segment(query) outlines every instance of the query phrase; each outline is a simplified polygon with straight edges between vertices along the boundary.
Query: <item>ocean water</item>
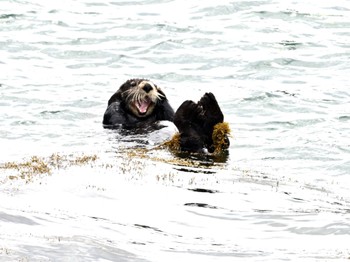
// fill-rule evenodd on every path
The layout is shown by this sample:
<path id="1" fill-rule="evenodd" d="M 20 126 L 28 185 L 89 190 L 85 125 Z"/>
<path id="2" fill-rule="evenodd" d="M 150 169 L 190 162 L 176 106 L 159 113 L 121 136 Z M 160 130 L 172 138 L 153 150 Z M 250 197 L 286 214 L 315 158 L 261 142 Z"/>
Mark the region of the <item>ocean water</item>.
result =
<path id="1" fill-rule="evenodd" d="M 0 8 L 0 261 L 281 261 L 349 261 L 350 255 L 350 90 L 350 39 L 349 2 L 345 0 L 323 1 L 210 1 L 158 0 L 112 1 L 78 0 L 74 1 L 2 0 Z M 156 146 L 168 133 L 154 133 L 152 137 L 122 136 L 116 131 L 102 129 L 102 117 L 109 98 L 125 80 L 135 77 L 147 78 L 163 88 L 175 111 L 185 99 L 198 101 L 205 92 L 214 93 L 231 128 L 229 155 L 225 159 L 180 157 Z"/>

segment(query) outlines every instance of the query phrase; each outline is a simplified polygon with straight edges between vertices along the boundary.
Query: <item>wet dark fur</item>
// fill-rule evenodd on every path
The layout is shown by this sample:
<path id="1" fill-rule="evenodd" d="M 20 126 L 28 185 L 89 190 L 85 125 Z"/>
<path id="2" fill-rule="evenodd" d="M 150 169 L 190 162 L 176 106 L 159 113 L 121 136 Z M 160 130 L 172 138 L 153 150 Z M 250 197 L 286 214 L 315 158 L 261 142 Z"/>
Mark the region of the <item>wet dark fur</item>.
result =
<path id="1" fill-rule="evenodd" d="M 152 130 L 153 124 L 160 120 L 164 120 L 173 121 L 179 132 L 177 146 L 179 151 L 203 153 L 207 151 L 211 153 L 215 151 L 213 136 L 214 126 L 224 121 L 224 117 L 215 97 L 212 93 L 205 93 L 198 103 L 188 100 L 182 103 L 175 114 L 166 97 L 163 91 L 150 81 L 145 79 L 130 79 L 120 86 L 116 93 L 112 95 L 108 102 L 108 105 L 103 118 L 103 124 L 105 128 L 123 128 L 127 130 L 140 130 L 144 132 Z M 146 97 L 150 97 L 153 102 L 145 112 L 144 107 L 135 105 L 138 101 L 142 101 Z M 225 144 L 228 148 L 229 141 L 226 135 L 224 135 Z"/>
<path id="2" fill-rule="evenodd" d="M 103 124 L 105 128 L 117 128 L 115 127 L 131 128 L 146 127 L 160 120 L 166 120 L 173 121 L 174 116 L 174 112 L 168 101 L 166 96 L 162 90 L 153 83 L 145 79 L 130 79 L 120 86 L 116 93 L 112 95 L 108 102 L 108 105 L 103 118 Z M 152 104 L 151 110 L 143 115 L 139 114 L 136 108 L 131 106 L 139 96 L 132 94 L 135 88 L 139 88 L 140 92 L 145 96 L 152 93 L 154 101 Z"/>
<path id="3" fill-rule="evenodd" d="M 198 103 L 188 100 L 182 103 L 176 112 L 174 118 L 174 123 L 178 129 L 180 134 L 180 147 L 181 151 L 196 152 L 202 153 L 206 148 L 211 154 L 215 150 L 212 137 L 214 126 L 219 123 L 223 122 L 224 118 L 223 114 L 216 100 L 215 96 L 211 93 L 205 93 Z M 227 145 L 229 145 L 229 141 L 227 137 Z"/>

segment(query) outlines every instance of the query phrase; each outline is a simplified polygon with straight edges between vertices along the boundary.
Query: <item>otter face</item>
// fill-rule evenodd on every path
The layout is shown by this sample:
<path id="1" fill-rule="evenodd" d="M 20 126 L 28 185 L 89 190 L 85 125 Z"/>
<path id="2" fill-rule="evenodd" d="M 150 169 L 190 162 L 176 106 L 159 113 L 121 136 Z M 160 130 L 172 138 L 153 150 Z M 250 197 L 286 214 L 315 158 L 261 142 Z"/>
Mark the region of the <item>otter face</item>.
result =
<path id="1" fill-rule="evenodd" d="M 126 106 L 131 113 L 140 118 L 146 117 L 152 114 L 154 110 L 158 100 L 160 100 L 165 97 L 164 93 L 153 83 L 151 81 L 143 79 L 133 79 L 127 81 L 124 86 L 125 90 L 122 90 L 122 95 L 123 99 L 126 103 Z"/>

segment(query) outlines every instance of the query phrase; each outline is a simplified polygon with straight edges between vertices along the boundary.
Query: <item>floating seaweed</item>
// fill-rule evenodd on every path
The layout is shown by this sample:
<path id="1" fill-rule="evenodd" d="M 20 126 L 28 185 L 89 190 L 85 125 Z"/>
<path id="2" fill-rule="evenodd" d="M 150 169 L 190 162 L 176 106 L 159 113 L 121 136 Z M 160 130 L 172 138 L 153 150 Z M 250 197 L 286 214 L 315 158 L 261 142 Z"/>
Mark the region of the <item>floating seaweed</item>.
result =
<path id="1" fill-rule="evenodd" d="M 12 180 L 15 179 L 24 179 L 28 182 L 32 181 L 35 176 L 46 175 L 51 175 L 54 169 L 66 168 L 71 166 L 84 165 L 96 161 L 97 155 L 68 156 L 67 156 L 55 153 L 48 157 L 43 157 L 33 156 L 29 159 L 21 162 L 7 162 L 3 164 L 0 164 L 0 169 L 9 170 L 15 170 L 17 174 L 15 175 L 11 174 L 8 178 Z"/>
<path id="2" fill-rule="evenodd" d="M 212 137 L 214 149 L 214 154 L 219 154 L 221 153 L 229 147 L 229 143 L 228 136 L 229 136 L 231 131 L 230 130 L 229 124 L 227 122 L 223 122 L 215 125 L 213 130 Z"/>
<path id="3" fill-rule="evenodd" d="M 230 136 L 230 132 L 231 132 L 229 125 L 227 122 L 222 122 L 220 123 L 219 123 L 214 126 L 212 134 L 213 146 L 214 149 L 212 154 L 210 155 L 218 155 L 224 153 L 225 151 L 229 146 L 229 141 L 228 136 Z M 176 133 L 172 138 L 171 140 L 165 142 L 162 146 L 167 148 L 172 152 L 176 154 L 181 153 L 180 138 L 181 137 L 179 133 Z"/>

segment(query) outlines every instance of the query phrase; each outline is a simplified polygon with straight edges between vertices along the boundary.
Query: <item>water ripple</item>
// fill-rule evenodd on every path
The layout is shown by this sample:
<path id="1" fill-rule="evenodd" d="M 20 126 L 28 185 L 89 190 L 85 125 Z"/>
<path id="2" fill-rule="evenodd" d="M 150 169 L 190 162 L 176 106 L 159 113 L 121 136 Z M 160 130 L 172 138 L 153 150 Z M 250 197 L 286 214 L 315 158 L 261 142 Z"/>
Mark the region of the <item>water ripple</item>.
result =
<path id="1" fill-rule="evenodd" d="M 348 61 L 350 28 L 347 0 L 310 2 L 298 0 L 293 2 L 255 1 L 211 1 L 147 0 L 98 2 L 93 0 L 65 1 L 6 1 L 1 1 L 0 24 L 0 123 L 0 186 L 1 190 L 0 225 L 3 242 L 0 248 L 0 260 L 45 260 L 66 261 L 70 259 L 89 261 L 103 260 L 112 261 L 242 261 L 319 260 L 348 259 L 349 211 L 350 135 L 349 86 L 350 65 Z M 108 99 L 124 81 L 133 77 L 149 78 L 163 88 L 175 110 L 186 99 L 197 101 L 206 92 L 214 92 L 232 130 L 230 153 L 219 157 L 202 157 L 173 153 L 154 148 L 162 134 L 157 133 L 152 137 L 135 134 L 127 136 L 102 128 L 101 121 Z M 79 154 L 95 154 L 98 159 L 94 164 L 68 166 L 60 165 L 49 174 L 36 176 L 14 167 L 36 156 L 46 158 L 58 153 L 67 157 Z"/>

